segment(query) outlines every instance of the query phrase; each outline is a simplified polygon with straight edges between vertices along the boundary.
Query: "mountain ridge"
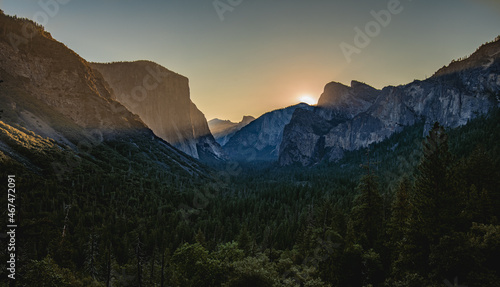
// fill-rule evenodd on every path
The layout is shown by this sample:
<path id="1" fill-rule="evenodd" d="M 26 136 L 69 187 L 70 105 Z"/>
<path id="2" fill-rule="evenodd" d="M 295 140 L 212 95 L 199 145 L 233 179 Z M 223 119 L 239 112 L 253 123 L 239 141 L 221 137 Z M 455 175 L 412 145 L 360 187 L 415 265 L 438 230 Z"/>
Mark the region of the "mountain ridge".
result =
<path id="1" fill-rule="evenodd" d="M 91 63 L 92 67 L 101 74 L 111 88 L 117 100 L 138 116 L 159 136 L 184 152 L 198 159 L 202 157 L 211 155 L 217 159 L 223 158 L 223 153 L 218 143 L 214 139 L 210 131 L 205 117 L 190 98 L 189 79 L 183 75 L 173 72 L 154 62 L 141 60 L 142 61 L 105 63 Z"/>
<path id="2" fill-rule="evenodd" d="M 236 123 L 229 120 L 223 120 L 216 118 L 209 121 L 208 122 L 209 127 L 216 141 L 223 147 L 235 133 L 256 119 L 252 116 L 243 116 L 242 120 Z"/>
<path id="3" fill-rule="evenodd" d="M 342 157 L 344 151 L 358 149 L 383 140 L 392 134 L 401 131 L 403 126 L 409 126 L 423 120 L 425 124 L 424 134 L 428 132 L 434 122 L 438 122 L 447 127 L 454 128 L 465 124 L 477 115 L 487 113 L 491 107 L 500 105 L 500 37 L 495 41 L 482 45 L 476 52 L 466 59 L 453 63 L 437 71 L 434 76 L 422 81 L 417 80 L 405 85 L 384 87 L 381 91 L 364 85 L 359 85 L 357 81 L 349 87 L 339 83 L 328 83 L 317 107 L 310 113 L 309 118 L 313 118 L 320 123 L 314 123 L 302 114 L 294 115 L 285 129 L 280 149 L 279 164 L 283 166 L 297 164 L 305 166 L 317 163 L 323 160 L 334 161 Z M 312 125 L 322 125 L 329 131 L 320 135 L 312 130 Z M 323 156 L 319 158 L 314 156 L 314 149 L 321 149 Z"/>
<path id="4" fill-rule="evenodd" d="M 40 26 L 29 20 L 0 14 L 0 80 L 0 104 L 3 111 L 1 121 L 6 125 L 3 129 L 0 149 L 12 159 L 19 159 L 25 163 L 29 163 L 22 158 L 39 158 L 36 148 L 32 152 L 23 149 L 23 136 L 12 137 L 16 134 L 21 135 L 31 133 L 42 138 L 50 139 L 52 148 L 46 144 L 41 145 L 39 149 L 57 151 L 67 155 L 68 159 L 62 158 L 46 163 L 39 161 L 30 167 L 36 171 L 38 166 L 47 166 L 55 171 L 55 166 L 59 166 L 59 171 L 66 173 L 77 167 L 81 159 L 101 149 L 111 149 L 115 145 L 128 146 L 138 152 L 147 148 L 157 153 L 152 155 L 165 161 L 151 160 L 150 165 L 157 166 L 159 170 L 175 168 L 179 168 L 193 175 L 202 173 L 203 168 L 196 162 L 156 136 L 139 118 L 114 99 L 105 81 L 100 74 L 94 71 L 87 62 L 76 53 L 55 39 Z M 116 155 L 117 160 L 127 162 L 133 153 Z M 29 38 L 22 38 L 24 28 L 33 31 Z M 144 162 L 145 156 L 137 162 Z"/>
<path id="5" fill-rule="evenodd" d="M 304 103 L 300 103 L 288 107 L 271 111 L 264 114 L 247 125 L 235 133 L 224 146 L 223 148 L 230 159 L 237 160 L 251 161 L 256 160 L 273 161 L 278 159 L 280 144 L 282 140 L 284 127 L 289 123 L 293 113 L 297 108 L 312 109 L 313 107 Z"/>

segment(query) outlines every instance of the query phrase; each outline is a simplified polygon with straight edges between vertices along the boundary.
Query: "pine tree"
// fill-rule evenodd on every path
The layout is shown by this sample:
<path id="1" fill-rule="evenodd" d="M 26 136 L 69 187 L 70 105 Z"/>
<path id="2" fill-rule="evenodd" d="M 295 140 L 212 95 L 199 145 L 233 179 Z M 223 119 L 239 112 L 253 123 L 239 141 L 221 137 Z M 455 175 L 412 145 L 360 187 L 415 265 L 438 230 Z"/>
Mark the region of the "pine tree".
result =
<path id="1" fill-rule="evenodd" d="M 388 232 L 390 236 L 390 244 L 392 248 L 396 248 L 398 244 L 402 243 L 404 237 L 407 232 L 408 228 L 409 219 L 412 214 L 413 209 L 410 198 L 411 192 L 411 184 L 409 178 L 405 176 L 401 181 L 398 188 L 394 201 L 392 205 L 392 214 L 388 226 Z"/>
<path id="2" fill-rule="evenodd" d="M 98 243 L 98 236 L 93 232 L 89 235 L 89 239 L 86 245 L 86 252 L 85 269 L 88 274 L 94 279 L 98 278 L 97 261 L 97 257 L 99 256 Z"/>
<path id="3" fill-rule="evenodd" d="M 361 244 L 366 250 L 376 246 L 382 233 L 383 221 L 383 205 L 382 198 L 379 192 L 378 185 L 375 176 L 371 174 L 363 176 L 358 187 L 359 194 L 354 201 L 354 206 L 351 212 L 351 221 L 352 233 L 354 242 Z"/>
<path id="4" fill-rule="evenodd" d="M 453 160 L 448 147 L 448 137 L 443 127 L 435 123 L 422 145 L 423 155 L 416 174 L 415 190 L 410 198 L 413 209 L 404 243 L 399 251 L 398 258 L 396 264 L 400 267 L 396 270 L 402 277 L 412 273 L 425 274 L 432 273 L 429 262 L 432 248 L 437 245 L 442 237 L 452 233 L 456 228 L 461 208 L 461 196 L 457 189 L 459 185 L 454 173 Z"/>
<path id="5" fill-rule="evenodd" d="M 468 187 L 466 194 L 466 204 L 465 215 L 467 219 L 467 228 L 469 228 L 471 222 L 479 222 L 488 223 L 490 219 L 500 215 L 500 212 L 493 206 L 500 206 L 500 195 L 498 187 L 500 183 L 498 170 L 496 168 L 491 156 L 485 149 L 480 146 L 474 150 L 468 158 L 462 161 L 462 165 L 459 172 L 461 178 L 464 186 Z"/>
<path id="6" fill-rule="evenodd" d="M 246 256 L 247 255 L 251 254 L 253 248 L 252 239 L 246 227 L 243 227 L 240 231 L 240 232 L 237 238 L 238 247 L 245 252 Z"/>
<path id="7" fill-rule="evenodd" d="M 206 248 L 207 246 L 206 239 L 204 234 L 200 227 L 195 236 L 195 241 L 201 245 Z"/>
<path id="8" fill-rule="evenodd" d="M 435 243 L 439 236 L 448 232 L 453 229 L 454 221 L 458 215 L 459 204 L 458 200 L 459 196 L 456 192 L 455 180 L 453 174 L 452 157 L 448 147 L 448 137 L 443 128 L 436 122 L 423 143 L 423 158 L 418 167 L 414 200 L 415 209 L 416 213 L 414 219 L 415 226 L 430 243 Z"/>
<path id="9" fill-rule="evenodd" d="M 392 276 L 396 279 L 401 280 L 404 276 L 403 270 L 407 270 L 411 265 L 412 258 L 411 257 L 414 246 L 407 240 L 411 230 L 410 221 L 413 211 L 413 207 L 411 199 L 412 187 L 409 178 L 405 176 L 400 182 L 392 207 L 392 214 L 388 226 L 389 241 L 387 245 L 392 252 L 391 261 Z"/>
<path id="10" fill-rule="evenodd" d="M 142 271 L 144 258 L 143 249 L 143 244 L 139 235 L 138 234 L 136 241 L 135 248 L 134 246 L 135 251 L 137 267 L 137 286 L 139 287 L 143 286 Z"/>

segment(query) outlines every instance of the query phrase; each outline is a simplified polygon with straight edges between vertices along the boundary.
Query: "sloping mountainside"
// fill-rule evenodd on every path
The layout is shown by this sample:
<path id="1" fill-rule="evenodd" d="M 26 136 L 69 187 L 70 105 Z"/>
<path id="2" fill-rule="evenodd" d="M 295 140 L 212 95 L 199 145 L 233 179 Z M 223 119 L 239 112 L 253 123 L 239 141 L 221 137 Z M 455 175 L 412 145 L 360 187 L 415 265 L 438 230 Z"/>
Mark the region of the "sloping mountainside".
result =
<path id="1" fill-rule="evenodd" d="M 10 216 L 20 225 L 16 235 L 16 286 L 38 286 L 42 284 L 54 286 L 106 286 L 95 280 L 97 273 L 81 275 L 92 279 L 79 279 L 82 270 L 95 270 L 96 262 L 92 261 L 91 269 L 87 269 L 88 247 L 100 249 L 101 254 L 108 254 L 108 267 L 114 264 L 125 265 L 138 235 L 151 231 L 154 225 L 177 229 L 180 204 L 189 204 L 196 186 L 211 182 L 210 170 L 154 134 L 139 118 L 113 99 L 103 78 L 92 70 L 86 61 L 31 21 L 5 15 L 0 11 L 0 173 L 6 181 L 7 175 L 14 175 L 16 184 L 15 200 L 6 194 L 0 200 L 2 206 L 14 203 L 16 207 L 15 215 Z M 168 242 L 184 240 L 172 232 L 161 237 Z M 8 252 L 1 252 L 2 269 L 7 269 Z M 111 276 L 111 267 L 106 273 L 99 267 L 99 274 Z M 0 228 L 0 233 L 5 234 L 6 225 Z M 141 284 L 129 283 L 124 286 L 137 286 Z M 165 218 L 175 223 L 172 227 Z"/>
<path id="2" fill-rule="evenodd" d="M 278 159 L 280 144 L 282 140 L 284 127 L 289 123 L 293 113 L 297 108 L 308 110 L 312 110 L 312 106 L 303 103 L 296 105 L 266 113 L 255 120 L 234 134 L 229 141 L 222 147 L 229 157 L 233 159 L 246 161 L 261 160 L 272 161 Z"/>
<path id="3" fill-rule="evenodd" d="M 136 62 L 125 62 L 105 64 L 92 63 L 92 67 L 100 72 L 111 88 L 117 100 L 128 109 L 139 116 L 142 120 L 157 135 L 191 156 L 200 159 L 207 157 L 222 158 L 222 151 L 219 145 L 215 141 L 210 131 L 204 115 L 197 108 L 190 98 L 188 79 L 165 68 L 155 63 L 147 61 L 138 61 Z"/>
<path id="4" fill-rule="evenodd" d="M 15 252 L 4 248 L 0 255 L 0 268 L 12 275 L 11 260 L 15 259 L 15 280 L 2 279 L 0 286 L 69 286 L 73 287 L 134 286 L 272 286 L 279 287 L 302 286 L 445 286 L 496 287 L 500 281 L 498 262 L 500 255 L 500 108 L 496 108 L 498 101 L 498 60 L 475 61 L 472 69 L 463 61 L 426 81 L 377 90 L 356 81 L 348 87 L 333 82 L 327 86 L 319 108 L 303 104 L 265 114 L 237 132 L 227 144 L 242 160 L 277 158 L 282 132 L 294 136 L 294 145 L 284 145 L 281 154 L 299 151 L 289 161 L 315 165 L 305 168 L 299 164 L 280 168 L 275 162 L 216 162 L 222 165 L 220 170 L 209 169 L 157 136 L 135 115 L 118 102 L 107 83 L 87 62 L 29 21 L 6 16 L 0 11 L 0 169 L 6 194 L 0 197 L 5 222 L 0 227 L 0 241 L 3 247 L 13 243 L 6 222 L 16 223 Z M 396 122 L 395 131 L 384 141 L 371 143 L 368 149 L 348 150 L 385 131 L 392 121 Z M 136 89 L 153 89 L 155 72 Z M 431 120 L 440 120 L 452 128 L 446 130 L 436 123 L 428 133 Z M 339 152 L 336 156 L 330 139 L 336 135 Z M 323 160 L 327 158 L 343 157 L 334 163 Z M 493 107 L 488 113 L 476 116 L 489 108 Z"/>
<path id="5" fill-rule="evenodd" d="M 83 159 L 90 157 L 93 164 L 98 166 L 106 161 L 111 161 L 111 156 L 100 158 L 90 154 L 112 149 L 116 157 L 116 164 L 127 169 L 131 168 L 127 162 L 147 150 L 156 150 L 158 154 L 140 155 L 136 164 L 148 164 L 150 168 L 156 167 L 163 170 L 180 169 L 191 175 L 205 172 L 197 163 L 154 135 L 140 119 L 125 108 L 113 98 L 104 79 L 90 67 L 87 62 L 61 43 L 55 40 L 41 27 L 28 20 L 10 17 L 0 13 L 0 81 L 0 103 L 2 112 L 2 136 L 0 140 L 0 147 L 5 159 L 20 163 L 32 171 L 57 172 L 59 176 L 63 173 L 75 170 Z M 58 155 L 59 159 L 44 158 L 44 150 L 51 150 L 48 154 Z M 28 148 L 34 145 L 33 141 L 40 145 L 36 148 Z"/>
<path id="6" fill-rule="evenodd" d="M 500 39 L 484 45 L 467 59 L 451 63 L 448 67 L 443 67 L 432 77 L 423 81 L 415 81 L 409 84 L 396 87 L 390 86 L 379 91 L 364 84 L 353 82 L 350 87 L 337 83 L 331 83 L 326 86 L 316 108 L 312 111 L 296 110 L 289 124 L 285 128 L 281 145 L 279 159 L 280 165 L 311 165 L 322 160 L 333 161 L 342 158 L 344 151 L 357 149 L 385 139 L 394 133 L 401 131 L 404 126 L 410 126 L 421 121 L 425 122 L 424 134 L 428 132 L 433 123 L 437 121 L 446 127 L 454 128 L 463 125 L 479 114 L 483 114 L 500 103 Z"/>
<path id="7" fill-rule="evenodd" d="M 254 117 L 250 116 L 244 116 L 240 122 L 236 123 L 232 122 L 228 120 L 213 119 L 208 122 L 209 128 L 215 139 L 223 147 L 235 133 L 247 125 L 255 119 Z"/>

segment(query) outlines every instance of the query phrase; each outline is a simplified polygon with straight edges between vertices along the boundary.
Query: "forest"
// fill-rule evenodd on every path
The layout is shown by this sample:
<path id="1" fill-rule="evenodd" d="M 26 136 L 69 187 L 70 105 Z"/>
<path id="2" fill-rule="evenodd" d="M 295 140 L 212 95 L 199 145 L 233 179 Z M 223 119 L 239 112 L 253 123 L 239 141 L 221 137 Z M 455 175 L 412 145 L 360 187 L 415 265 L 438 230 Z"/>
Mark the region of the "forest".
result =
<path id="1" fill-rule="evenodd" d="M 500 111 L 495 109 L 457 129 L 446 130 L 438 123 L 428 127 L 423 123 L 407 128 L 384 141 L 360 150 L 347 152 L 343 159 L 310 167 L 282 167 L 266 162 L 230 162 L 205 167 L 206 176 L 191 176 L 180 170 L 160 170 L 136 159 L 144 156 L 125 143 L 109 141 L 101 148 L 93 148 L 88 155 L 81 155 L 81 164 L 62 177 L 51 170 L 50 161 L 66 156 L 56 149 L 19 150 L 44 170 L 34 171 L 0 154 L 1 175 L 16 174 L 18 194 L 18 286 L 470 286 L 499 286 L 500 274 L 497 263 L 500 256 L 500 151 Z M 2 249 L 2 270 L 6 268 L 7 253 Z M 2 126 L 1 135 L 7 142 L 8 127 Z M 0 205 L 7 206 L 7 197 L 2 197 Z M 125 156 L 129 161 L 118 160 L 118 154 Z"/>

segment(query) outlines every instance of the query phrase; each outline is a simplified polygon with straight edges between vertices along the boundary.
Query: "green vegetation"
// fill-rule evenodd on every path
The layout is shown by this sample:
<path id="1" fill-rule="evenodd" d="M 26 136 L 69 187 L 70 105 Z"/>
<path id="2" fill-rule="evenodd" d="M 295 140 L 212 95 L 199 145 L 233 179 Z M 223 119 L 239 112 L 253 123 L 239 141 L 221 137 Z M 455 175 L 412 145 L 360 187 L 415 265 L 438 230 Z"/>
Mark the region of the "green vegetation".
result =
<path id="1" fill-rule="evenodd" d="M 496 264 L 500 251 L 500 148 L 500 111 L 496 110 L 458 129 L 446 131 L 436 123 L 422 142 L 424 124 L 409 127 L 367 150 L 348 152 L 342 160 L 307 168 L 280 168 L 272 164 L 254 163 L 229 164 L 220 171 L 198 166 L 201 172 L 194 175 L 180 166 L 158 146 L 148 146 L 147 141 L 123 139 L 103 142 L 84 152 L 61 149 L 55 142 L 40 137 L 26 130 L 0 122 L 0 143 L 9 146 L 12 153 L 0 153 L 1 174 L 15 173 L 17 180 L 20 228 L 18 286 L 445 286 L 456 279 L 463 286 L 498 286 L 500 275 Z M 52 162 L 67 162 L 69 158 L 78 162 L 61 174 L 54 171 Z M 2 198 L 0 204 L 6 205 L 6 198 Z"/>

